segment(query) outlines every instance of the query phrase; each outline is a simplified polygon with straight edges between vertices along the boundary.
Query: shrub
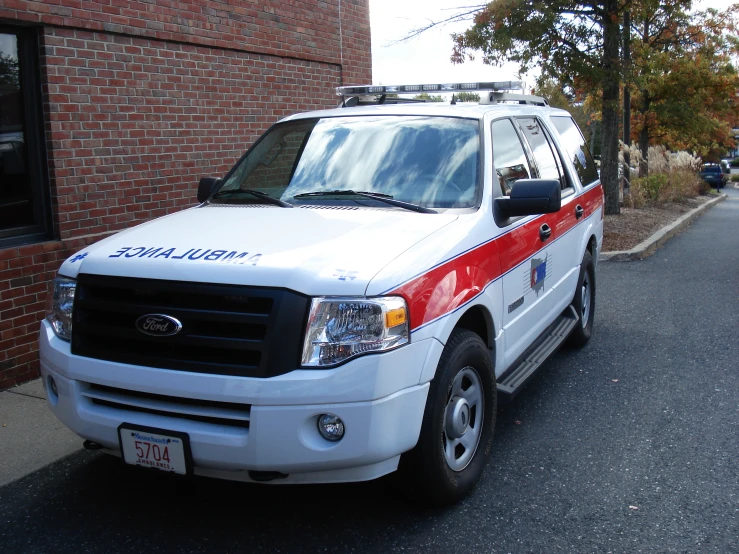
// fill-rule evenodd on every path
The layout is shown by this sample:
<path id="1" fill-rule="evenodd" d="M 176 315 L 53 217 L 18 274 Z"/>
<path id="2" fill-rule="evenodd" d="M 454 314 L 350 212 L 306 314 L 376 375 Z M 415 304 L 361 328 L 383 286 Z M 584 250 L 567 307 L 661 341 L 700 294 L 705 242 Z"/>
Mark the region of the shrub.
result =
<path id="1" fill-rule="evenodd" d="M 630 154 L 631 180 L 630 194 L 624 196 L 624 203 L 627 207 L 640 208 L 647 204 L 671 202 L 679 202 L 698 195 L 707 193 L 710 187 L 697 176 L 701 165 L 701 159 L 685 151 L 677 152 L 670 152 L 663 146 L 649 146 L 647 165 L 648 163 L 649 175 L 643 178 L 638 177 L 638 168 L 643 159 L 637 146 L 633 144 L 628 146 L 620 142 L 621 147 L 619 157 L 622 163 L 624 151 Z"/>
<path id="2" fill-rule="evenodd" d="M 664 195 L 662 201 L 678 202 L 688 198 L 693 198 L 700 194 L 704 194 L 710 187 L 693 171 L 689 169 L 672 170 L 669 175 L 669 184 L 667 188 L 663 193 Z"/>
<path id="3" fill-rule="evenodd" d="M 739 174 L 735 174 L 731 175 L 731 181 L 734 182 L 739 182 Z"/>
<path id="4" fill-rule="evenodd" d="M 653 173 L 644 178 L 636 178 L 631 181 L 630 194 L 623 197 L 626 207 L 640 208 L 647 204 L 656 204 L 668 202 L 678 202 L 707 192 L 709 187 L 691 169 L 673 170 L 668 173 Z"/>
<path id="5" fill-rule="evenodd" d="M 631 180 L 630 194 L 624 198 L 626 203 L 631 207 L 638 208 L 642 207 L 646 204 L 656 203 L 663 195 L 668 186 L 668 180 L 667 175 L 660 173 L 655 173 L 643 178 L 635 178 Z"/>
<path id="6" fill-rule="evenodd" d="M 739 157 L 735 157 L 730 163 L 731 167 L 734 168 L 739 168 Z"/>
<path id="7" fill-rule="evenodd" d="M 632 179 L 628 195 L 624 193 L 624 206 L 631 208 L 641 208 L 645 206 L 647 202 L 646 195 L 641 182 L 644 180 L 637 178 Z"/>

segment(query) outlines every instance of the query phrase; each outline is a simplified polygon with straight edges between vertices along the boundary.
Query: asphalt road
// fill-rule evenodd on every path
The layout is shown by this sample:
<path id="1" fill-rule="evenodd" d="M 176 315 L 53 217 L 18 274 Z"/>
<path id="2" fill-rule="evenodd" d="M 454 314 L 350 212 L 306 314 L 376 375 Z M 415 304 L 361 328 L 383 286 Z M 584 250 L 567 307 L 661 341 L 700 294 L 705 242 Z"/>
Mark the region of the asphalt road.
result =
<path id="1" fill-rule="evenodd" d="M 625 263 L 610 262 L 599 265 L 595 335 L 584 351 L 560 351 L 515 402 L 499 415 L 493 458 L 479 486 L 468 499 L 450 510 L 428 510 L 405 502 L 380 482 L 355 485 L 290 487 L 246 485 L 199 479 L 192 485 L 123 467 L 116 458 L 81 452 L 0 489 L 0 551 L 5 552 L 639 552 L 739 552 L 739 228 L 739 190 L 729 190 L 730 196 L 646 261 Z"/>

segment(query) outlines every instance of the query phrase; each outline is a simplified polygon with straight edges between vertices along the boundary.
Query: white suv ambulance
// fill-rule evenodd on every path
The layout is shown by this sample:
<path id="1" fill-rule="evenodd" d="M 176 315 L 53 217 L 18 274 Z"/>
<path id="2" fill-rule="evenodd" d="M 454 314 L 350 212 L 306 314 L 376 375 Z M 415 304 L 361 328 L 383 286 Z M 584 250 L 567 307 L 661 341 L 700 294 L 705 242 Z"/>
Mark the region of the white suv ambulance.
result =
<path id="1" fill-rule="evenodd" d="M 581 347 L 591 335 L 595 297 L 595 268 L 603 233 L 603 193 L 597 172 L 580 130 L 567 112 L 548 107 L 542 98 L 497 92 L 514 88 L 514 82 L 339 88 L 340 108 L 291 116 L 272 126 L 221 180 L 202 178 L 196 207 L 137 226 L 96 243 L 63 262 L 40 334 L 41 369 L 52 412 L 93 447 L 121 456 L 126 463 L 172 472 L 254 482 L 319 483 L 371 480 L 400 469 L 404 482 L 430 501 L 441 504 L 457 501 L 476 484 L 490 455 L 498 398 L 513 395 L 565 340 Z M 406 102 L 392 93 L 483 90 L 480 104 Z"/>

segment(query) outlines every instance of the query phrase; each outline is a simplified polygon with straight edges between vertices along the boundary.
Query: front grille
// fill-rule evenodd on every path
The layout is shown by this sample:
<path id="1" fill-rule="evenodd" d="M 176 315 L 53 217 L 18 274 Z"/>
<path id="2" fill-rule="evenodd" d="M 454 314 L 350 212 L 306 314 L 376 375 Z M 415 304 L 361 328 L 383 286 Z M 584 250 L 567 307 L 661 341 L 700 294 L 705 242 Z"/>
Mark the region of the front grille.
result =
<path id="1" fill-rule="evenodd" d="M 123 389 L 90 383 L 87 388 L 83 390 L 82 395 L 96 405 L 123 410 L 158 415 L 208 423 L 245 428 L 249 428 L 251 405 L 244 404 L 183 398 Z"/>
<path id="2" fill-rule="evenodd" d="M 269 377 L 289 372 L 299 366 L 303 331 L 309 303 L 308 297 L 280 289 L 128 278 L 81 274 L 78 278 L 73 314 L 72 353 L 80 356 L 157 368 L 236 376 Z M 182 324 L 182 330 L 174 336 L 148 336 L 135 327 L 136 319 L 146 314 L 164 314 L 178 319 Z"/>

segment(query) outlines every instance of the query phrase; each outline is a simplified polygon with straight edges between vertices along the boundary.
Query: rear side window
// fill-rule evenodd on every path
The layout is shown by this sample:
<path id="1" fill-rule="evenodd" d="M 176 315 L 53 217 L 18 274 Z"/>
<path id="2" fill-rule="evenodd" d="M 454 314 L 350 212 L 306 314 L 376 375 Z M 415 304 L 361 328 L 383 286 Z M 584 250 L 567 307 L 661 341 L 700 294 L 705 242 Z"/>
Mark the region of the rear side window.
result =
<path id="1" fill-rule="evenodd" d="M 494 121 L 492 125 L 493 153 L 494 166 L 502 196 L 509 196 L 515 180 L 531 178 L 531 170 L 522 144 L 511 120 L 507 119 Z"/>
<path id="2" fill-rule="evenodd" d="M 573 163 L 580 181 L 583 186 L 587 186 L 598 180 L 598 173 L 593 159 L 590 153 L 584 138 L 580 130 L 574 121 L 569 117 L 557 116 L 559 117 L 551 117 L 551 121 L 559 133 L 563 144 L 566 151 Z"/>
<path id="3" fill-rule="evenodd" d="M 563 190 L 567 187 L 566 181 L 562 178 L 561 167 L 556 158 L 557 154 L 547 137 L 544 129 L 539 121 L 534 118 L 520 118 L 518 121 L 531 148 L 539 173 L 539 178 L 555 180 L 559 181 Z"/>

